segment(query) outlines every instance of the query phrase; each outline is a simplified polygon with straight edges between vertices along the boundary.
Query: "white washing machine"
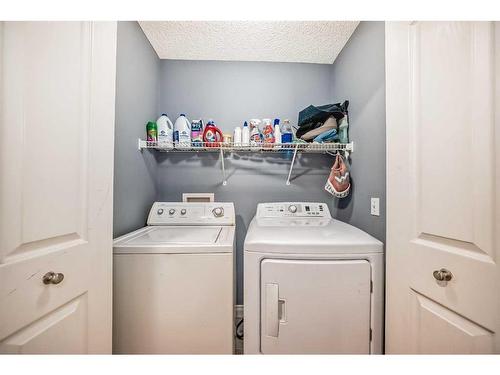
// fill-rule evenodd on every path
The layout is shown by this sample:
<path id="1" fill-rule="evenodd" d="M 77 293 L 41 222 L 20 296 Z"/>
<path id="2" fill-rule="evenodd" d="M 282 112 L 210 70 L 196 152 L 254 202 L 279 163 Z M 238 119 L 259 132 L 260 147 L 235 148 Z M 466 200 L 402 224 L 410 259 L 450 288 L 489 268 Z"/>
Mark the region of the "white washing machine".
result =
<path id="1" fill-rule="evenodd" d="M 234 271 L 235 215 L 233 203 L 185 203 L 155 202 L 152 207 L 145 227 L 115 239 L 114 244 L 113 352 L 125 354 L 233 354 Z"/>
<path id="2" fill-rule="evenodd" d="M 361 230 L 345 223 L 332 219 L 327 205 L 323 203 L 263 203 L 258 205 L 257 212 L 248 229 L 244 246 L 244 354 L 380 354 L 383 349 L 383 244 L 379 241 Z"/>

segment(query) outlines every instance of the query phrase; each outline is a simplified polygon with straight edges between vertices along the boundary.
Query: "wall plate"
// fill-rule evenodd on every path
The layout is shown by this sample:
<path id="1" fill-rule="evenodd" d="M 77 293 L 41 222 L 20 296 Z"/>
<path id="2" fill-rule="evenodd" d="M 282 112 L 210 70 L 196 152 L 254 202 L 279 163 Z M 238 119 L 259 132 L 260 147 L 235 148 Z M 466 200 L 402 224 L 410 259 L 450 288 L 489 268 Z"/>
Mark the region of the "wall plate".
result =
<path id="1" fill-rule="evenodd" d="M 194 203 L 203 202 L 214 202 L 214 193 L 183 193 L 182 196 L 182 202 L 196 202 Z"/>
<path id="2" fill-rule="evenodd" d="M 371 200 L 371 215 L 376 216 L 380 216 L 380 200 L 381 199 L 372 197 Z"/>

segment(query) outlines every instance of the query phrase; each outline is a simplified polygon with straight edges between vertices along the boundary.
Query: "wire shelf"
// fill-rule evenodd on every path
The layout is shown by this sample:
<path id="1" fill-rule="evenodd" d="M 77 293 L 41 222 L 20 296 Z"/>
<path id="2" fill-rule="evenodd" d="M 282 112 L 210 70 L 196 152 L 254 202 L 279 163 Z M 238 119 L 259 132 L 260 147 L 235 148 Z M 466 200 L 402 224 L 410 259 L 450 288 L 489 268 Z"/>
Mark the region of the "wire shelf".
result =
<path id="1" fill-rule="evenodd" d="M 352 152 L 354 146 L 352 142 L 346 144 L 338 143 L 280 143 L 249 145 L 219 142 L 206 143 L 208 142 L 201 143 L 197 146 L 194 146 L 190 143 L 176 143 L 178 144 L 153 142 L 140 139 L 138 145 L 139 150 L 148 149 L 153 149 L 162 152 L 219 152 L 223 151 L 232 152 L 275 152 L 273 153 L 296 151 L 302 153 L 324 153 L 340 151 Z"/>
<path id="2" fill-rule="evenodd" d="M 226 173 L 224 160 L 225 158 L 225 153 L 237 153 L 241 152 L 250 153 L 291 153 L 293 154 L 287 179 L 285 184 L 290 186 L 290 181 L 297 154 L 302 153 L 324 153 L 333 155 L 338 152 L 344 152 L 345 157 L 348 158 L 350 153 L 354 151 L 354 146 L 353 142 L 345 144 L 341 143 L 279 143 L 247 145 L 222 142 L 214 142 L 210 143 L 204 142 L 194 147 L 191 143 L 161 143 L 148 141 L 139 139 L 138 144 L 139 151 L 146 149 L 156 150 L 162 152 L 172 152 L 176 153 L 180 152 L 197 153 L 210 152 L 219 153 L 223 180 L 222 185 L 227 185 Z"/>

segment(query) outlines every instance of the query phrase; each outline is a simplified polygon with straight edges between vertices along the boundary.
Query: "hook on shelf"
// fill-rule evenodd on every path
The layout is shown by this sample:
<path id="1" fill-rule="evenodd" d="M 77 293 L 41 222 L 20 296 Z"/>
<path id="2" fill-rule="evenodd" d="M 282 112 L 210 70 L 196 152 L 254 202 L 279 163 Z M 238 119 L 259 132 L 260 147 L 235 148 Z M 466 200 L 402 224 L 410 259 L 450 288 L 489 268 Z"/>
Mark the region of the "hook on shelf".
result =
<path id="1" fill-rule="evenodd" d="M 338 154 L 342 152 L 344 153 L 344 157 L 347 159 L 348 159 L 350 155 L 349 150 L 345 149 L 347 150 L 338 150 L 331 152 L 333 151 L 326 151 L 325 153 L 331 156 L 335 156 L 334 157 Z"/>

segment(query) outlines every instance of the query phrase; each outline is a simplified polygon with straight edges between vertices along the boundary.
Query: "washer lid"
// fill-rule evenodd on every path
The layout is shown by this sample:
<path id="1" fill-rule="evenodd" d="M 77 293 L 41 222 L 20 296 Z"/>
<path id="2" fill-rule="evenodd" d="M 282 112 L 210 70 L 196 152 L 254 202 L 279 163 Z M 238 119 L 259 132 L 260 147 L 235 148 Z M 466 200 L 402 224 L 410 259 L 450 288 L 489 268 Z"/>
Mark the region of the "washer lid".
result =
<path id="1" fill-rule="evenodd" d="M 338 254 L 342 253 L 357 254 L 383 252 L 383 246 L 381 242 L 362 230 L 346 223 L 334 219 L 318 218 L 303 219 L 291 218 L 284 218 L 271 220 L 267 218 L 254 218 L 250 225 L 245 239 L 244 250 L 256 252 L 292 254 L 300 253 L 307 254 L 317 253 L 322 254 Z"/>
<path id="2" fill-rule="evenodd" d="M 115 239 L 113 245 L 113 250 L 115 254 L 120 253 L 138 254 L 157 253 L 209 253 L 232 252 L 234 240 L 234 226 L 148 226 L 127 234 Z"/>
<path id="3" fill-rule="evenodd" d="M 122 246 L 150 246 L 159 245 L 163 246 L 173 244 L 185 245 L 188 244 L 214 244 L 216 241 L 223 227 L 197 227 L 175 226 L 159 226 L 157 227 L 152 227 L 138 235 L 125 240 L 119 244 Z"/>

